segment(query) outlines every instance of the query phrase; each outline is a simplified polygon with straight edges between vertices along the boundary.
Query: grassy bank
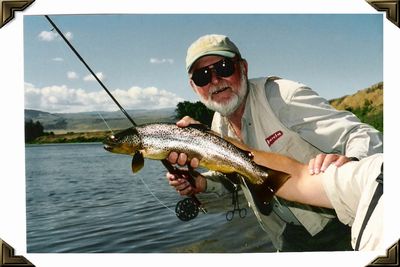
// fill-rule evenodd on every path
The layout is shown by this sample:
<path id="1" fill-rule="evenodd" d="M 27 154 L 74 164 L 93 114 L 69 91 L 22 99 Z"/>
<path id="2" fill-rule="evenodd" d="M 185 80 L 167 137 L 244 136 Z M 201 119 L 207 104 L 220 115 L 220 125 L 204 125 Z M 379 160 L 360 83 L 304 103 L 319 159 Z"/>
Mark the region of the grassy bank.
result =
<path id="1" fill-rule="evenodd" d="M 361 90 L 354 94 L 349 96 L 345 96 L 340 98 L 331 100 L 330 103 L 332 106 L 339 110 L 347 110 L 351 112 L 357 116 L 361 121 L 368 124 L 372 126 L 381 132 L 383 132 L 383 84 L 384 83 L 380 82 L 366 89 Z"/>
<path id="2" fill-rule="evenodd" d="M 34 140 L 31 144 L 65 143 L 71 143 L 94 142 L 101 142 L 111 133 L 108 131 L 99 131 L 95 132 L 81 132 L 77 133 L 73 132 L 69 132 L 64 134 L 51 134 L 39 137 Z"/>

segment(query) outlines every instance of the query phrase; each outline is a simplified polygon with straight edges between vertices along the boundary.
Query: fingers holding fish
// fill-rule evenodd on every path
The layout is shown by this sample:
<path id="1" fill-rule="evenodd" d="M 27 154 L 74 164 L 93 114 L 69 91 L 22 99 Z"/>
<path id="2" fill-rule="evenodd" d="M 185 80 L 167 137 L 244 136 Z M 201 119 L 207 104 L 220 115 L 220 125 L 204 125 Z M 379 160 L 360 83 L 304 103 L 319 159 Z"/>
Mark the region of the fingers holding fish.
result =
<path id="1" fill-rule="evenodd" d="M 168 157 L 168 161 L 172 164 L 177 164 L 181 166 L 185 166 L 188 162 L 192 168 L 197 168 L 199 165 L 199 161 L 197 158 L 193 158 L 189 163 L 188 158 L 188 156 L 184 153 L 171 152 Z M 200 122 L 188 116 L 185 116 L 179 120 L 176 124 L 177 126 L 182 127 L 186 127 L 192 124 L 201 124 Z"/>
<path id="2" fill-rule="evenodd" d="M 179 153 L 177 161 L 178 165 L 182 166 L 186 165 L 188 158 L 186 154 L 184 153 Z"/>
<path id="3" fill-rule="evenodd" d="M 168 156 L 167 160 L 172 164 L 177 164 L 181 166 L 185 166 L 187 162 L 188 157 L 187 156 L 185 153 L 180 153 L 178 154 L 177 152 L 173 151 Z"/>
<path id="4" fill-rule="evenodd" d="M 167 160 L 172 164 L 176 164 L 177 162 L 178 157 L 178 153 L 176 152 L 172 152 L 168 154 Z"/>
<path id="5" fill-rule="evenodd" d="M 199 159 L 195 158 L 194 158 L 189 161 L 188 162 L 188 158 L 187 154 L 183 153 L 179 153 L 172 151 L 168 156 L 167 160 L 172 164 L 177 164 L 182 167 L 188 164 L 193 168 L 197 168 L 199 165 Z"/>
<path id="6" fill-rule="evenodd" d="M 200 122 L 188 116 L 184 116 L 182 119 L 177 122 L 176 123 L 177 126 L 182 127 L 186 127 L 190 125 L 191 124 L 200 124 Z"/>
<path id="7" fill-rule="evenodd" d="M 193 168 L 197 168 L 198 167 L 200 162 L 198 158 L 193 158 L 190 162 L 190 166 Z"/>

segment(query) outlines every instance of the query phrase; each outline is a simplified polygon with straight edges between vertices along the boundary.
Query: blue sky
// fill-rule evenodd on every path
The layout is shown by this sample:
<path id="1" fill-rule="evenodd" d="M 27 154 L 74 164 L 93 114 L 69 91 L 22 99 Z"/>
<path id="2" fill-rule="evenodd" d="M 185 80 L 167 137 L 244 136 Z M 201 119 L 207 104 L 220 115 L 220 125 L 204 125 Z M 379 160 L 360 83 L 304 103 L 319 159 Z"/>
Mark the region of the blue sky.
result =
<path id="1" fill-rule="evenodd" d="M 187 47 L 202 34 L 215 33 L 228 35 L 237 45 L 249 64 L 249 77 L 273 75 L 301 82 L 311 87 L 324 97 L 330 99 L 353 93 L 383 80 L 383 21 L 382 14 L 318 14 L 314 15 L 298 14 L 205 14 L 201 15 L 169 14 L 140 14 L 136 15 L 75 15 L 51 16 L 60 29 L 64 32 L 87 62 L 126 109 L 172 107 L 182 100 L 197 101 L 197 97 L 189 86 L 184 64 Z M 25 107 L 52 112 L 71 112 L 101 110 L 117 110 L 115 106 L 97 83 L 88 77 L 89 73 L 64 42 L 51 31 L 52 27 L 43 16 L 24 16 L 24 57 Z"/>

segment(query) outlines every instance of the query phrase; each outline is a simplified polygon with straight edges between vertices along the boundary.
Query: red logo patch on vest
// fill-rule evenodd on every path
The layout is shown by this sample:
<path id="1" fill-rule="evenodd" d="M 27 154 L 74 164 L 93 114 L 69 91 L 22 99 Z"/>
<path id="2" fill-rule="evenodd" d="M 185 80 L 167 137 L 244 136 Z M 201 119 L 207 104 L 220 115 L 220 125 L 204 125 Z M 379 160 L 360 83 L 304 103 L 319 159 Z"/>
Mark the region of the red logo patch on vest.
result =
<path id="1" fill-rule="evenodd" d="M 282 136 L 283 136 L 283 132 L 280 130 L 276 132 L 271 135 L 264 140 L 267 142 L 268 146 L 270 146 L 277 140 Z"/>

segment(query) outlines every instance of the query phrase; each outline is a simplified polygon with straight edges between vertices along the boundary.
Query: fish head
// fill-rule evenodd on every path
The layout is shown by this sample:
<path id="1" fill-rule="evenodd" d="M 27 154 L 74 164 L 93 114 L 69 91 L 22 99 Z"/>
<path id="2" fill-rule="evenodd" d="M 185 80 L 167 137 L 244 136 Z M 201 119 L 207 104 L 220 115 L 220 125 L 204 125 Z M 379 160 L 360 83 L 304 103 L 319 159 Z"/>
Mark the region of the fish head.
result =
<path id="1" fill-rule="evenodd" d="M 113 153 L 133 155 L 142 148 L 142 141 L 140 136 L 136 128 L 129 128 L 113 135 L 108 136 L 104 141 L 104 149 Z"/>

